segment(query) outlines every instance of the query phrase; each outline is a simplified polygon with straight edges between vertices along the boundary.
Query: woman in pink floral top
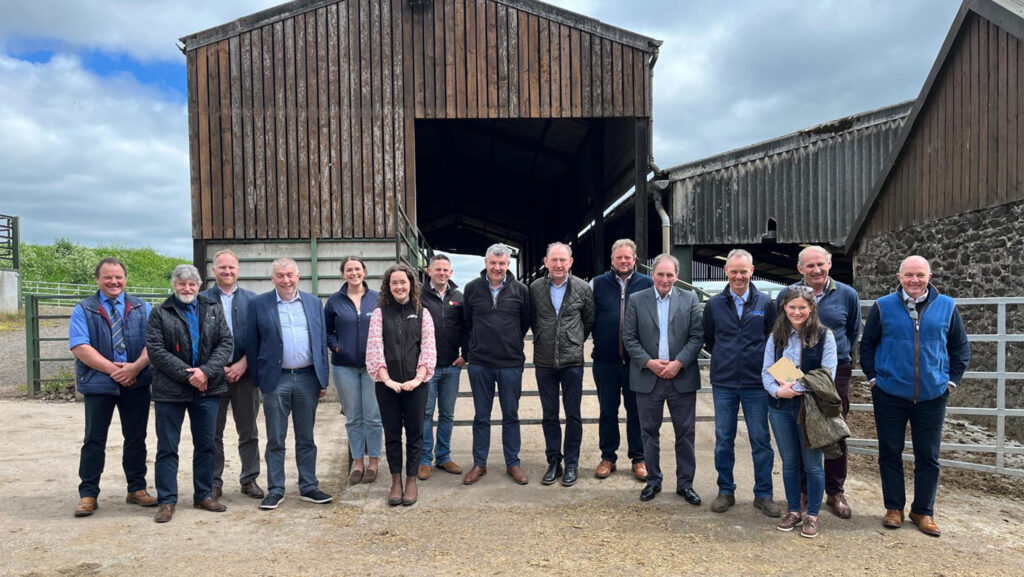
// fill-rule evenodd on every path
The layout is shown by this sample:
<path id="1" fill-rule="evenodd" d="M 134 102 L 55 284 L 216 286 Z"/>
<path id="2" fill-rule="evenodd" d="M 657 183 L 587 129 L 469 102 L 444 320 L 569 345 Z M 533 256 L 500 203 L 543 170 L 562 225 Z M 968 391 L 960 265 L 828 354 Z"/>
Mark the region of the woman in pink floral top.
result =
<path id="1" fill-rule="evenodd" d="M 414 271 L 405 264 L 396 264 L 384 273 L 377 308 L 373 311 L 370 322 L 366 353 L 366 366 L 370 377 L 376 381 L 376 394 L 384 430 L 386 455 L 392 478 L 392 484 L 387 504 L 411 506 L 418 498 L 417 475 L 423 445 L 423 430 L 426 400 L 429 388 L 422 385 L 432 377 L 436 361 L 436 353 L 433 322 L 428 311 L 422 307 L 419 298 L 420 291 Z M 402 431 L 404 427 L 406 440 L 406 479 L 403 491 L 402 474 Z"/>

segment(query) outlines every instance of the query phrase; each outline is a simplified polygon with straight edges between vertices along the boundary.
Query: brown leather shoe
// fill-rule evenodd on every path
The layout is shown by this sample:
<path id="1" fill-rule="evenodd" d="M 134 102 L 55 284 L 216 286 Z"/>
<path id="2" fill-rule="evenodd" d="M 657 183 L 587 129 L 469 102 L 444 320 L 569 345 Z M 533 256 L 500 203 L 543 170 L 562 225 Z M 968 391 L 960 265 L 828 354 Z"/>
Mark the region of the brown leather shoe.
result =
<path id="1" fill-rule="evenodd" d="M 898 529 L 901 527 L 904 516 L 903 510 L 895 510 L 887 509 L 883 519 L 883 526 L 889 529 Z"/>
<path id="2" fill-rule="evenodd" d="M 932 516 L 918 514 L 911 512 L 908 517 L 914 524 L 918 526 L 919 530 L 924 533 L 932 536 L 939 537 L 941 532 L 934 520 Z"/>
<path id="3" fill-rule="evenodd" d="M 514 482 L 520 485 L 524 485 L 528 484 L 528 479 L 527 475 L 521 466 L 513 466 L 507 468 L 507 474 L 511 476 Z"/>
<path id="4" fill-rule="evenodd" d="M 362 479 L 362 483 L 369 484 L 374 483 L 377 477 L 377 469 L 373 468 L 367 468 L 363 474 Z"/>
<path id="5" fill-rule="evenodd" d="M 632 464 L 632 468 L 633 474 L 636 480 L 642 482 L 646 482 L 648 477 L 648 473 L 645 462 L 637 462 Z"/>
<path id="6" fill-rule="evenodd" d="M 462 473 L 462 468 L 457 464 L 453 461 L 447 461 L 439 467 L 448 473 L 457 475 Z"/>
<path id="7" fill-rule="evenodd" d="M 416 477 L 420 480 L 426 480 L 430 478 L 431 474 L 431 467 L 428 465 L 420 465 L 418 468 L 418 472 Z"/>
<path id="8" fill-rule="evenodd" d="M 136 504 L 143 507 L 151 507 L 157 505 L 157 499 L 148 494 L 147 490 L 143 489 L 126 495 L 126 504 Z"/>
<path id="9" fill-rule="evenodd" d="M 83 517 L 92 515 L 98 508 L 97 499 L 94 497 L 82 497 L 79 502 L 74 512 L 74 517 Z"/>
<path id="10" fill-rule="evenodd" d="M 241 485 L 241 493 L 255 499 L 262 499 L 266 496 L 264 490 L 259 486 L 255 480 Z M 213 498 L 218 499 L 218 495 Z"/>
<path id="11" fill-rule="evenodd" d="M 222 486 L 218 485 L 214 485 L 212 489 L 212 498 L 216 500 L 221 498 L 223 494 L 223 490 Z"/>
<path id="12" fill-rule="evenodd" d="M 175 504 L 164 503 L 159 505 L 157 512 L 154 517 L 154 521 L 157 523 L 166 523 L 172 519 L 175 511 Z"/>
<path id="13" fill-rule="evenodd" d="M 840 492 L 835 495 L 829 495 L 826 500 L 826 504 L 831 507 L 833 514 L 844 519 L 849 519 L 852 515 L 852 511 L 847 501 L 843 492 Z"/>
<path id="14" fill-rule="evenodd" d="M 212 497 L 207 497 L 207 498 L 194 502 L 192 506 L 196 509 L 204 509 L 211 512 L 222 512 L 226 511 L 226 506 L 213 499 Z"/>
<path id="15" fill-rule="evenodd" d="M 616 464 L 608 460 L 602 459 L 599 464 L 595 469 L 595 477 L 599 479 L 604 479 L 609 477 L 616 469 Z"/>
<path id="16" fill-rule="evenodd" d="M 487 470 L 486 467 L 476 466 L 474 465 L 464 477 L 463 482 L 464 485 L 472 485 L 479 481 L 481 477 L 487 474 Z"/>

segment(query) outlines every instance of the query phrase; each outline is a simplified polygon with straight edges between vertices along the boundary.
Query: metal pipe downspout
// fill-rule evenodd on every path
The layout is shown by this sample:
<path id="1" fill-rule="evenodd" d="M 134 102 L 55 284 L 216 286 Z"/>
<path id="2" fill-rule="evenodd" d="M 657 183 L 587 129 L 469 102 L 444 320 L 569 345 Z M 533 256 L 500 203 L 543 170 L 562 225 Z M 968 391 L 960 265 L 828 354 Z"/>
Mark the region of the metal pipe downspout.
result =
<path id="1" fill-rule="evenodd" d="M 662 253 L 667 254 L 671 253 L 671 221 L 663 203 L 661 190 L 652 190 L 652 195 L 656 211 L 661 219 L 662 245 Z M 651 188 L 654 189 L 653 185 Z"/>

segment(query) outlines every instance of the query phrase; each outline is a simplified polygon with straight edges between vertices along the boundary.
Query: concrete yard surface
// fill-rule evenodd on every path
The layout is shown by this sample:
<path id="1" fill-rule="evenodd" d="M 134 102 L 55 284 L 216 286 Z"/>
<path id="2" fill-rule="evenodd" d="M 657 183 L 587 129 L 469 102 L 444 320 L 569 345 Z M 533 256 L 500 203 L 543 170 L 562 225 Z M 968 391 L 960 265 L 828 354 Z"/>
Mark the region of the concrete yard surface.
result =
<path id="1" fill-rule="evenodd" d="M 531 478 L 528 486 L 518 486 L 503 472 L 499 427 L 494 427 L 488 474 L 475 486 L 462 486 L 460 477 L 436 470 L 430 480 L 420 482 L 419 502 L 411 507 L 389 508 L 384 501 L 389 487 L 386 462 L 376 483 L 348 487 L 343 419 L 335 402 L 320 405 L 316 428 L 321 488 L 335 496 L 333 504 L 315 505 L 298 500 L 291 435 L 288 442 L 286 499 L 276 511 L 258 511 L 257 501 L 240 494 L 233 424 L 227 423 L 226 513 L 216 514 L 191 508 L 191 437 L 185 424 L 180 451 L 179 504 L 174 520 L 161 526 L 152 521 L 155 510 L 125 504 L 119 426 L 116 416 L 111 431 L 98 511 L 91 517 L 76 519 L 78 455 L 83 432 L 83 412 L 81 404 L 4 400 L 0 425 L 0 532 L 3 536 L 0 574 L 21 576 L 354 575 L 746 575 L 1019 575 L 1024 564 L 1024 510 L 1020 496 L 989 495 L 964 483 L 941 485 L 936 510 L 943 537 L 927 537 L 909 523 L 896 532 L 881 528 L 882 505 L 876 467 L 865 457 L 853 461 L 847 488 L 855 516 L 844 521 L 822 511 L 820 536 L 812 540 L 775 530 L 775 522 L 751 507 L 752 465 L 742 425 L 737 450 L 737 505 L 722 515 L 707 508 L 716 493 L 712 423 L 698 423 L 696 488 L 705 504 L 694 508 L 675 495 L 670 423 L 663 426 L 663 468 L 666 474 L 665 491 L 648 504 L 637 500 L 642 485 L 631 478 L 622 447 L 619 471 L 605 481 L 592 477 L 598 458 L 596 425 L 585 425 L 580 481 L 572 488 L 539 484 L 545 467 L 541 427 L 523 426 L 523 463 Z M 454 459 L 466 468 L 471 464 L 471 429 L 457 426 L 453 439 Z M 150 419 L 148 478 L 152 495 L 156 436 Z M 774 478 L 776 499 L 784 503 L 780 459 L 776 456 Z M 536 398 L 524 398 L 521 417 L 539 417 Z M 470 418 L 471 402 L 460 398 L 456 418 Z M 698 414 L 710 414 L 710 397 L 702 394 Z M 596 415 L 596 399 L 585 397 L 585 412 Z M 258 481 L 266 487 L 265 467 Z"/>

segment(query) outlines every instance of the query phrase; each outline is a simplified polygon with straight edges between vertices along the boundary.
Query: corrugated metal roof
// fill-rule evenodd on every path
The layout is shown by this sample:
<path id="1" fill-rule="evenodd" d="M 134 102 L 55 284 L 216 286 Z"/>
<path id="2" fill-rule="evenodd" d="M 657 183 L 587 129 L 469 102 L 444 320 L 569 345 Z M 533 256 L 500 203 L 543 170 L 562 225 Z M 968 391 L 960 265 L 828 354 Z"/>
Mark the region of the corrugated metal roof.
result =
<path id="1" fill-rule="evenodd" d="M 687 245 L 717 245 L 760 244 L 769 237 L 769 220 L 775 223 L 775 242 L 790 244 L 842 244 L 896 141 L 914 101 L 907 101 L 892 106 L 847 117 L 748 147 L 673 168 L 668 170 L 672 183 L 673 243 Z"/>

